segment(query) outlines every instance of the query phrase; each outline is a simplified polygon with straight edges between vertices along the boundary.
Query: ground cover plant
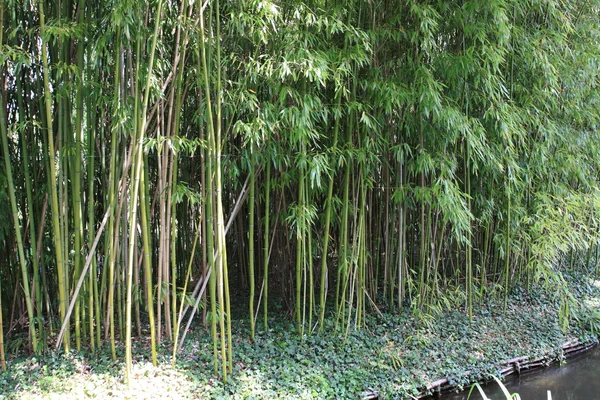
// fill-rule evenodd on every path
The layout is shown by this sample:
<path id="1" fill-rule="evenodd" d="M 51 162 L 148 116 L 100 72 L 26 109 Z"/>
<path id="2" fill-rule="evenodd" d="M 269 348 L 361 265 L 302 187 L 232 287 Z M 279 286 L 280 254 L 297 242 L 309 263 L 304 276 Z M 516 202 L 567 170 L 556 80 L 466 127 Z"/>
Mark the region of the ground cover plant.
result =
<path id="1" fill-rule="evenodd" d="M 274 321 L 268 332 L 258 331 L 253 342 L 247 336 L 251 328 L 248 321 L 236 321 L 232 334 L 235 351 L 232 380 L 225 384 L 213 375 L 210 331 L 199 327 L 190 334 L 185 350 L 178 358 L 175 367 L 171 363 L 170 343 L 164 343 L 158 350 L 159 365 L 153 367 L 151 350 L 147 341 L 135 341 L 131 388 L 124 383 L 125 366 L 122 360 L 113 361 L 108 347 L 94 354 L 86 351 L 69 353 L 55 352 L 33 357 L 25 353 L 8 360 L 12 368 L 0 375 L 0 392 L 6 398 L 32 399 L 39 398 L 158 398 L 297 398 L 312 399 L 323 398 L 356 399 L 370 391 L 379 393 L 382 398 L 410 398 L 426 391 L 424 386 L 446 376 L 451 383 L 466 389 L 475 380 L 489 379 L 489 375 L 498 375 L 501 361 L 527 355 L 532 359 L 550 354 L 560 359 L 561 345 L 574 338 L 589 340 L 597 336 L 575 324 L 566 331 L 562 331 L 557 314 L 560 301 L 539 288 L 537 292 L 529 294 L 517 291 L 510 296 L 510 311 L 504 314 L 502 301 L 492 301 L 487 307 L 475 307 L 471 323 L 466 312 L 445 309 L 434 319 L 419 319 L 411 310 L 369 318 L 368 329 L 352 331 L 348 336 L 328 328 L 322 333 L 301 338 L 294 334 L 292 321 Z M 586 281 L 573 277 L 568 283 L 588 288 L 580 299 L 600 300 L 600 281 Z M 121 355 L 124 350 L 120 345 L 116 351 Z"/>
<path id="2" fill-rule="evenodd" d="M 38 361 L 52 349 L 100 354 L 108 344 L 112 363 L 124 362 L 124 381 L 133 384 L 134 362 L 148 349 L 153 367 L 166 358 L 175 366 L 190 333 L 206 326 L 198 359 L 210 359 L 211 387 L 226 387 L 239 370 L 236 345 L 255 344 L 272 332 L 306 343 L 327 333 L 348 340 L 377 328 L 379 336 L 393 335 L 394 324 L 376 322 L 405 311 L 425 323 L 404 334 L 403 341 L 427 346 L 428 335 L 454 321 L 443 310 L 454 309 L 470 323 L 446 338 L 451 341 L 476 328 L 480 312 L 501 310 L 508 320 L 521 294 L 533 302 L 552 293 L 559 331 L 567 332 L 574 323 L 596 332 L 598 311 L 583 313 L 592 306 L 579 295 L 589 288 L 570 284 L 569 274 L 579 275 L 584 283 L 597 272 L 600 231 L 598 100 L 600 5 L 599 0 L 432 0 L 418 1 L 360 0 L 105 0 L 0 0 L 0 216 L 0 296 L 0 367 L 24 350 Z M 427 367 L 420 367 L 416 380 L 429 378 Z M 495 350 L 494 337 L 484 338 Z"/>

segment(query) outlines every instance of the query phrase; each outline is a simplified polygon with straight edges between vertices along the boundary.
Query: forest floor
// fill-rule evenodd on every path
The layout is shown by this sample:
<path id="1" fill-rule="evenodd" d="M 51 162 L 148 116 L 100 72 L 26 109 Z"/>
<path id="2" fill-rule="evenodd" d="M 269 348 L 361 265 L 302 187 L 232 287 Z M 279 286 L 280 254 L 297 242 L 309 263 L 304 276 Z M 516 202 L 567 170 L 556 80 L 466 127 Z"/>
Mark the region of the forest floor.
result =
<path id="1" fill-rule="evenodd" d="M 300 339 L 291 321 L 270 321 L 270 330 L 265 332 L 257 326 L 257 335 L 253 343 L 249 338 L 248 322 L 234 320 L 234 376 L 227 385 L 213 375 L 212 346 L 209 332 L 200 328 L 190 334 L 175 368 L 171 367 L 171 344 L 161 344 L 158 367 L 152 366 L 148 347 L 140 342 L 135 344 L 134 353 L 133 379 L 130 390 L 124 383 L 123 348 L 118 349 L 118 361 L 112 361 L 109 349 L 93 354 L 86 351 L 50 353 L 37 357 L 20 355 L 7 357 L 8 371 L 0 374 L 0 399 L 83 399 L 88 398 L 177 399 L 184 398 L 205 399 L 232 398 L 359 399 L 368 391 L 378 392 L 382 398 L 409 398 L 424 392 L 426 385 L 444 377 L 459 387 L 466 387 L 475 380 L 499 373 L 499 366 L 502 361 L 521 356 L 538 357 L 550 355 L 561 359 L 561 345 L 573 339 L 588 341 L 595 338 L 597 320 L 582 316 L 596 315 L 600 300 L 600 281 L 573 276 L 567 279 L 573 294 L 590 313 L 580 310 L 578 319 L 573 319 L 564 332 L 559 324 L 558 313 L 559 301 L 552 295 L 552 291 L 537 287 L 527 293 L 521 290 L 513 290 L 505 313 L 502 301 L 491 298 L 487 305 L 476 306 L 471 323 L 464 310 L 447 297 L 434 316 L 418 315 L 410 309 L 369 318 L 366 329 L 358 331 L 350 329 L 347 336 L 330 329 L 321 334 L 315 332 Z"/>

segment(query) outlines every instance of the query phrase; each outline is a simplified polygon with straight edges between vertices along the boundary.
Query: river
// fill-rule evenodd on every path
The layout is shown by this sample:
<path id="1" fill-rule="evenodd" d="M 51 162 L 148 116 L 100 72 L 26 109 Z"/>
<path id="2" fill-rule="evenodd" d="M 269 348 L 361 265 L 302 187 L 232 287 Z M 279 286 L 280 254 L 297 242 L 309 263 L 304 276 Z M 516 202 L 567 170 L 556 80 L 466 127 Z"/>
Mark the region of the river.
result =
<path id="1" fill-rule="evenodd" d="M 523 373 L 519 376 L 508 378 L 505 384 L 510 393 L 519 393 L 522 400 L 547 400 L 547 390 L 551 391 L 552 400 L 600 400 L 600 345 L 591 350 L 568 359 L 562 366 L 552 366 L 544 369 Z M 507 400 L 496 382 L 483 386 L 486 395 L 492 400 Z M 444 395 L 439 399 L 446 400 L 466 400 L 468 396 L 468 390 L 464 393 Z M 469 400 L 482 400 L 476 388 Z"/>

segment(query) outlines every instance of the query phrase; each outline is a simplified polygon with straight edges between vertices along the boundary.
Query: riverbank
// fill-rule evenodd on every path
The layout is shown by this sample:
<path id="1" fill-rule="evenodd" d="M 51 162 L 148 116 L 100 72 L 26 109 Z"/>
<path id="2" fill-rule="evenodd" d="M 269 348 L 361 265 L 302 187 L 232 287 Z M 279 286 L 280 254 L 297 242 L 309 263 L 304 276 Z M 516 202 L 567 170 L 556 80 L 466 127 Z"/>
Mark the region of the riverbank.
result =
<path id="1" fill-rule="evenodd" d="M 594 337 L 589 337 L 583 342 L 577 339 L 572 340 L 563 344 L 559 354 L 550 353 L 540 357 L 533 359 L 527 356 L 516 357 L 502 362 L 497 365 L 499 372 L 493 375 L 501 380 L 514 375 L 521 375 L 521 373 L 529 373 L 549 367 L 553 365 L 560 365 L 568 359 L 589 351 L 598 345 L 598 339 Z M 440 394 L 447 394 L 460 391 L 462 387 L 452 383 L 451 379 L 447 378 L 442 378 L 426 386 L 424 391 L 415 398 L 420 399 L 431 398 Z M 474 378 L 471 383 L 477 382 L 484 385 L 493 382 L 492 376 L 476 379 L 478 378 Z M 377 393 L 373 393 L 369 398 L 378 399 Z"/>
<path id="2" fill-rule="evenodd" d="M 201 328 L 193 332 L 175 367 L 171 367 L 169 342 L 161 345 L 159 367 L 151 366 L 149 350 L 139 341 L 134 350 L 134 378 L 130 391 L 123 383 L 123 362 L 112 362 L 109 351 L 92 354 L 83 352 L 8 359 L 9 371 L 0 375 L 0 398 L 34 399 L 39 398 L 237 398 L 359 398 L 375 392 L 382 398 L 414 398 L 447 387 L 459 389 L 493 374 L 500 375 L 521 361 L 561 359 L 565 343 L 577 341 L 585 343 L 595 340 L 594 329 L 595 321 L 573 319 L 566 331 L 561 330 L 558 317 L 558 302 L 548 290 L 538 287 L 532 292 L 513 291 L 505 313 L 502 303 L 491 296 L 488 305 L 476 307 L 471 323 L 461 308 L 461 293 L 447 298 L 435 315 L 418 315 L 407 309 L 399 313 L 390 313 L 368 320 L 367 328 L 359 331 L 350 330 L 347 336 L 329 330 L 320 335 L 316 332 L 299 339 L 290 321 L 270 321 L 270 331 L 258 331 L 254 343 L 248 339 L 248 327 L 244 320 L 234 324 L 234 379 L 225 384 L 213 375 L 211 342 L 209 333 Z M 600 281 L 574 277 L 569 283 L 574 294 L 581 304 L 592 309 L 600 304 Z"/>

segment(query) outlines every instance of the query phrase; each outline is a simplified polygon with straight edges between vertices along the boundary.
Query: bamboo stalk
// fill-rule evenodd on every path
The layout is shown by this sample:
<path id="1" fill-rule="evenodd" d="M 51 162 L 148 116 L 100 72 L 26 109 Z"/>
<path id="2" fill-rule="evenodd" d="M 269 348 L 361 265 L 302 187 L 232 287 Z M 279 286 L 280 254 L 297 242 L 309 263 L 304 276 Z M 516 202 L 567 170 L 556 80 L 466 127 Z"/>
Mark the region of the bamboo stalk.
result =
<path id="1" fill-rule="evenodd" d="M 126 381 L 129 387 L 131 383 L 132 365 L 131 320 L 132 292 L 133 269 L 134 257 L 134 249 L 136 241 L 135 228 L 137 223 L 138 199 L 141 176 L 144 165 L 142 161 L 143 147 L 146 129 L 147 129 L 147 112 L 150 95 L 150 88 L 156 45 L 158 37 L 162 12 L 163 0 L 159 0 L 155 15 L 155 24 L 152 36 L 148 73 L 143 94 L 143 98 L 142 107 L 140 113 L 141 120 L 138 126 L 139 130 L 135 138 L 136 144 L 134 153 L 135 157 L 132 167 L 132 181 L 133 187 L 130 193 L 131 203 L 129 230 L 131 234 L 128 251 L 128 264 L 126 313 L 126 341 L 125 345 L 126 353 Z"/>
<path id="2" fill-rule="evenodd" d="M 18 256 L 21 270 L 23 285 L 28 317 L 30 322 L 29 327 L 29 332 L 32 343 L 33 350 L 36 354 L 40 351 L 37 344 L 37 334 L 35 326 L 35 317 L 29 289 L 29 281 L 21 232 L 21 225 L 18 212 L 12 170 L 8 145 L 8 134 L 6 128 L 4 110 L 4 103 L 2 90 L 0 90 L 0 134 L 2 138 L 3 155 L 6 173 L 8 187 L 8 191 L 11 207 L 13 224 L 17 246 Z M 0 32 L 2 29 L 2 23 L 0 20 Z M 0 35 L 0 49 L 2 44 Z"/>
<path id="3" fill-rule="evenodd" d="M 251 333 L 251 339 L 254 340 L 255 336 L 255 322 L 254 313 L 255 291 L 254 249 L 255 211 L 255 189 L 256 185 L 254 165 L 250 165 L 250 191 L 248 208 L 249 206 L 249 224 L 248 228 L 249 232 L 248 253 L 249 283 L 250 289 L 249 310 Z"/>
<path id="4" fill-rule="evenodd" d="M 63 246 L 61 224 L 58 199 L 55 161 L 56 153 L 54 147 L 54 139 L 52 113 L 52 101 L 50 88 L 47 45 L 45 37 L 45 26 L 44 1 L 40 0 L 38 3 L 40 22 L 41 53 L 43 68 L 44 94 L 47 137 L 47 151 L 49 162 L 49 179 L 51 196 L 51 207 L 56 264 L 58 278 L 59 296 L 59 309 L 61 320 L 65 322 L 67 297 L 66 288 L 66 279 L 65 274 L 66 268 L 63 256 Z M 63 339 L 63 346 L 65 351 L 69 353 L 69 332 L 67 331 Z"/>
<path id="5" fill-rule="evenodd" d="M 264 226 L 263 249 L 263 286 L 264 290 L 262 303 L 263 307 L 263 323 L 265 332 L 268 332 L 268 299 L 269 277 L 269 230 L 270 208 L 271 163 L 270 160 L 267 160 L 266 170 L 265 183 Z"/>
<path id="6" fill-rule="evenodd" d="M 213 219 L 214 196 L 214 191 L 213 166 L 215 158 L 215 130 L 213 124 L 213 117 L 210 85 L 209 80 L 207 59 L 206 55 L 204 17 L 204 7 L 199 1 L 200 47 L 199 61 L 201 62 L 202 78 L 205 91 L 205 96 L 207 115 L 206 119 L 208 128 L 208 144 L 206 170 L 206 182 L 207 186 L 206 193 L 205 211 L 207 226 L 207 248 L 209 263 L 208 270 L 216 271 L 209 275 L 209 287 L 211 307 L 211 332 L 213 340 L 213 361 L 215 374 L 218 373 L 219 367 L 217 333 L 217 280 L 216 276 L 221 272 L 215 264 L 215 260 L 210 255 L 215 251 L 215 223 Z M 222 360 L 224 373 L 222 378 L 226 380 L 226 365 L 225 360 Z M 220 250 L 217 245 L 217 253 Z"/>

